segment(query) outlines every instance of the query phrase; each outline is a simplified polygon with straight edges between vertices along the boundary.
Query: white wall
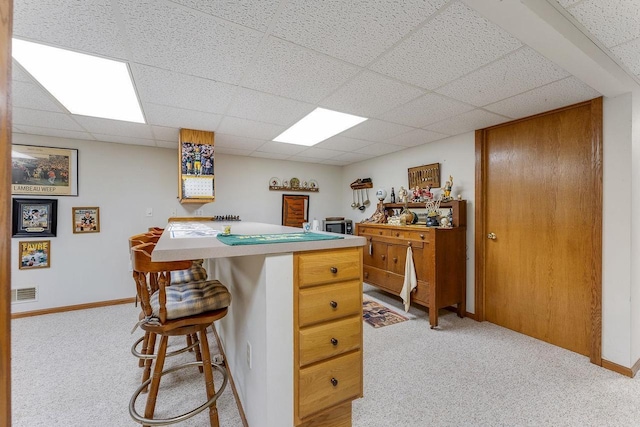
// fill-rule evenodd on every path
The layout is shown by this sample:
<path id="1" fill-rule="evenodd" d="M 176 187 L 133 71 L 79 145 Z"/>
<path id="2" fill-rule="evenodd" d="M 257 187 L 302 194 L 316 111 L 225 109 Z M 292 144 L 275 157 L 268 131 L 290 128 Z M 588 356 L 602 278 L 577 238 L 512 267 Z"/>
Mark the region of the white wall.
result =
<path id="1" fill-rule="evenodd" d="M 375 193 L 377 189 L 384 188 L 388 193 L 386 202 L 389 202 L 391 187 L 395 187 L 396 195 L 400 186 L 408 187 L 407 168 L 434 163 L 440 163 L 441 186 L 452 174 L 454 181 L 452 195 L 456 196 L 460 194 L 467 202 L 467 311 L 475 313 L 474 290 L 474 211 L 475 189 L 475 140 L 474 131 L 464 134 L 401 151 L 344 167 L 343 177 L 341 189 L 342 195 L 342 211 L 345 217 L 352 218 L 354 223 L 370 217 L 375 211 L 376 205 Z M 369 193 L 372 203 L 363 213 L 356 209 L 351 209 L 352 197 L 352 191 L 349 186 L 355 179 L 368 177 L 372 179 L 373 187 Z"/>
<path id="2" fill-rule="evenodd" d="M 192 215 L 196 208 L 202 208 L 204 215 L 240 215 L 242 220 L 280 224 L 282 192 L 268 190 L 269 179 L 275 176 L 285 180 L 295 176 L 302 180 L 314 179 L 318 181 L 320 192 L 291 194 L 310 194 L 310 219 L 337 215 L 340 208 L 338 188 L 341 182 L 341 167 L 232 156 L 216 154 L 216 201 L 205 205 L 181 205 L 177 200 L 177 151 L 169 149 L 27 135 L 13 134 L 13 144 L 79 148 L 79 197 L 58 196 L 58 213 L 57 236 L 48 238 L 51 242 L 51 268 L 28 270 L 18 270 L 18 241 L 28 239 L 12 238 L 12 289 L 38 286 L 38 302 L 12 304 L 13 313 L 132 297 L 135 293 L 129 268 L 128 237 L 147 230 L 149 226 L 164 226 L 170 215 Z M 100 206 L 101 232 L 88 234 L 72 234 L 71 209 L 75 206 Z M 153 208 L 153 217 L 144 216 L 147 207 Z"/>

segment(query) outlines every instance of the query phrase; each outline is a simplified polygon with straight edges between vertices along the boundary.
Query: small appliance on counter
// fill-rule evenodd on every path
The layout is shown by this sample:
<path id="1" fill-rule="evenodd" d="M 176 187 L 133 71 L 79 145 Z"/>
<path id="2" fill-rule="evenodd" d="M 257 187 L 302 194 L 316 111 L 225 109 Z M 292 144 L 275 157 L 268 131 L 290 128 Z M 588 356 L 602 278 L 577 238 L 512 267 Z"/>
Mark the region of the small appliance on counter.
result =
<path id="1" fill-rule="evenodd" d="M 353 224 L 352 220 L 341 217 L 327 217 L 323 222 L 323 230 L 329 232 L 337 233 L 342 234 L 353 234 Z"/>

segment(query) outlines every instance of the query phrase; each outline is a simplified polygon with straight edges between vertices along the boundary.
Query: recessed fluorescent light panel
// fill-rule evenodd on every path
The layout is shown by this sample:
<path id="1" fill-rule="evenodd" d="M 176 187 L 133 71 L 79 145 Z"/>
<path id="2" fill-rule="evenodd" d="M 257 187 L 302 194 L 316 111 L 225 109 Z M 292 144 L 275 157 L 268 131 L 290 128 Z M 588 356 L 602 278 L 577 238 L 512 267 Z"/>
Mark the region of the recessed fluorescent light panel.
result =
<path id="1" fill-rule="evenodd" d="M 321 108 L 317 108 L 277 137 L 273 141 L 309 146 L 314 145 L 362 122 L 368 119 L 352 115 Z"/>
<path id="2" fill-rule="evenodd" d="M 13 38 L 12 56 L 48 91 L 73 114 L 141 123 L 145 123 L 126 63 L 20 40 Z"/>

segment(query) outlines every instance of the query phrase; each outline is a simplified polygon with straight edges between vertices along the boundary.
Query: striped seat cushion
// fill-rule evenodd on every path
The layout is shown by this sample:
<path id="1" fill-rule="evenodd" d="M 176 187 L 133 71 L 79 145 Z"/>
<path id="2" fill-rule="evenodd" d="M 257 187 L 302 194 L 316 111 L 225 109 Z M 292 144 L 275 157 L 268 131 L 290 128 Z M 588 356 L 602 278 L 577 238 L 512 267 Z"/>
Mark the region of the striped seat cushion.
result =
<path id="1" fill-rule="evenodd" d="M 207 279 L 207 272 L 203 265 L 203 259 L 199 260 L 194 260 L 191 267 L 189 269 L 176 271 L 171 271 L 171 285 L 176 284 L 199 281 L 203 281 Z"/>
<path id="2" fill-rule="evenodd" d="M 170 320 L 200 314 L 205 312 L 224 308 L 229 306 L 231 301 L 231 297 L 226 287 L 217 280 L 208 280 L 210 281 L 191 282 L 172 285 L 165 288 L 166 298 L 167 319 Z M 159 317 L 159 303 L 158 299 L 159 291 L 155 291 L 150 298 L 150 303 L 155 317 Z"/>

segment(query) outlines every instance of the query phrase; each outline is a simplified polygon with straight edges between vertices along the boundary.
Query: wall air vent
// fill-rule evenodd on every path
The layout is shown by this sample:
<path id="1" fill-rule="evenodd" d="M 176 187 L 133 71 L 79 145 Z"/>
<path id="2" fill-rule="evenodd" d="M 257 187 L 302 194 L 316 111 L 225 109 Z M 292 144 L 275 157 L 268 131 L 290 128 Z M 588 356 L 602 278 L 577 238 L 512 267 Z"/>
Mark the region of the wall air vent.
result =
<path id="1" fill-rule="evenodd" d="M 32 302 L 37 300 L 37 287 L 31 287 L 27 288 L 11 289 L 11 303 Z"/>

